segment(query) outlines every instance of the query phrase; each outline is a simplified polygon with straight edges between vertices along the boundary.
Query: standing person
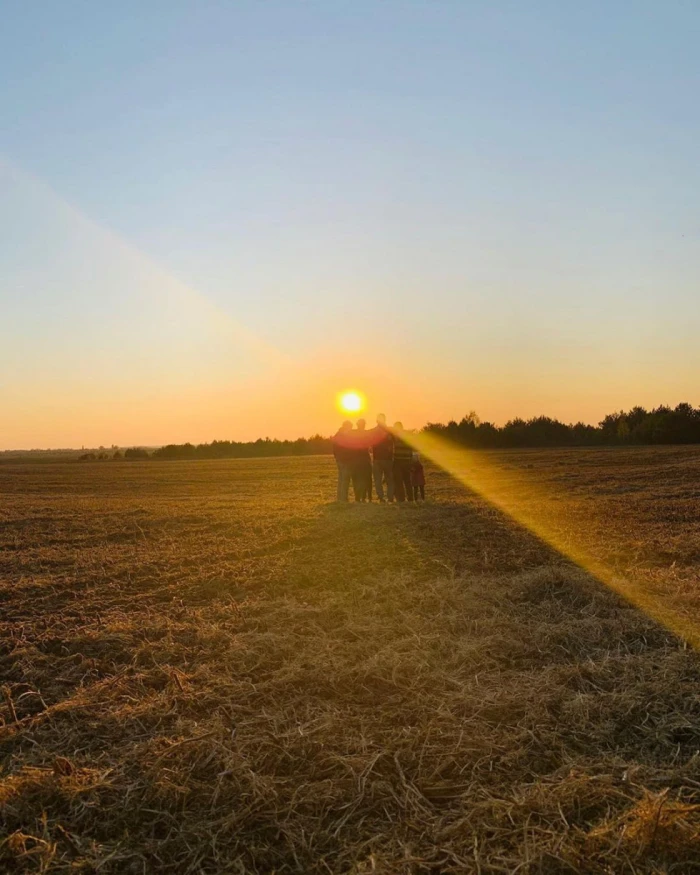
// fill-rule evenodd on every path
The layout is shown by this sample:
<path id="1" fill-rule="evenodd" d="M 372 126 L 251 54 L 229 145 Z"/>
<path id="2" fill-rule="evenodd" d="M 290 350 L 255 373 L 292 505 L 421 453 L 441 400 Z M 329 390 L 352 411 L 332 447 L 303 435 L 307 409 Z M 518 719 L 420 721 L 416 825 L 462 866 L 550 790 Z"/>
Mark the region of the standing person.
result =
<path id="1" fill-rule="evenodd" d="M 411 470 L 413 459 L 413 452 L 411 447 L 402 437 L 404 430 L 401 422 L 395 422 L 392 431 L 394 438 L 393 468 L 395 493 L 397 501 L 402 502 L 406 500 L 413 502 L 414 498 L 411 477 Z"/>
<path id="2" fill-rule="evenodd" d="M 425 477 L 424 468 L 420 460 L 420 455 L 417 453 L 413 453 L 413 459 L 411 471 L 411 476 L 414 494 L 414 499 L 417 503 L 420 493 L 420 499 L 425 502 Z"/>
<path id="3" fill-rule="evenodd" d="M 338 471 L 337 492 L 337 502 L 348 502 L 348 495 L 351 476 L 351 467 L 353 456 L 353 451 L 351 446 L 352 434 L 352 425 L 351 421 L 345 421 L 332 439 L 333 452 L 336 462 Z"/>
<path id="4" fill-rule="evenodd" d="M 394 477 L 393 473 L 394 441 L 393 436 L 386 426 L 386 416 L 380 412 L 376 418 L 377 426 L 370 431 L 372 450 L 372 468 L 377 496 L 380 503 L 390 502 L 394 502 Z M 384 496 L 384 483 L 386 483 L 387 491 L 387 500 Z"/>
<path id="5" fill-rule="evenodd" d="M 366 429 L 366 423 L 365 419 L 358 419 L 357 424 L 357 430 L 352 433 L 353 441 L 353 455 L 351 475 L 356 501 L 372 501 L 372 464 L 369 450 L 371 438 L 370 434 Z"/>

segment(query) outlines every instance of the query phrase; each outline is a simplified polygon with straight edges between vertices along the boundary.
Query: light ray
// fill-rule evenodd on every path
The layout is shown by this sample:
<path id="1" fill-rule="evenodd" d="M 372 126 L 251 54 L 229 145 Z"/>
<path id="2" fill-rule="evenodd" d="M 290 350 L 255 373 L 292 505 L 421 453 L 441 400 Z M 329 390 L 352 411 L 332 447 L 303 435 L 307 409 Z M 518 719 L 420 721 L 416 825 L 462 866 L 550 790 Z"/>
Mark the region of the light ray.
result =
<path id="1" fill-rule="evenodd" d="M 425 432 L 412 434 L 404 432 L 401 437 L 420 453 L 552 547 L 562 555 L 579 566 L 695 648 L 700 648 L 700 628 L 691 618 L 666 605 L 657 597 L 618 572 L 592 553 L 580 534 L 560 512 L 561 502 L 554 493 L 523 470 L 506 470 L 495 462 L 490 454 L 463 448 L 435 435 Z"/>

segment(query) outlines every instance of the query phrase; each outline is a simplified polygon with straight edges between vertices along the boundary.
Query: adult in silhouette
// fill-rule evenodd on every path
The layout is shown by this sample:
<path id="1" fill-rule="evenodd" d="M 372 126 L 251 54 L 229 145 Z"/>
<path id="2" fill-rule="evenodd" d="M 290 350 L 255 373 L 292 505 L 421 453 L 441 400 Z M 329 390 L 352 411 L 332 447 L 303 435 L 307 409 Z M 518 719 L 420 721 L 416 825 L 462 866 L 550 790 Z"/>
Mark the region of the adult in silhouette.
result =
<path id="1" fill-rule="evenodd" d="M 352 425 L 351 421 L 344 421 L 332 439 L 333 453 L 336 461 L 338 473 L 337 488 L 337 502 L 347 502 L 351 477 L 351 468 L 353 460 L 352 433 Z"/>
<path id="2" fill-rule="evenodd" d="M 352 432 L 353 446 L 353 456 L 351 464 L 351 477 L 356 502 L 372 501 L 372 464 L 370 456 L 371 433 L 366 430 L 366 423 L 365 419 L 358 419 L 357 424 L 357 430 Z"/>
<path id="3" fill-rule="evenodd" d="M 412 478 L 413 450 L 403 437 L 404 433 L 403 424 L 397 421 L 392 428 L 393 438 L 393 467 L 395 494 L 398 502 L 403 502 L 407 499 L 410 503 L 414 501 Z"/>
<path id="4" fill-rule="evenodd" d="M 392 503 L 394 499 L 394 476 L 393 469 L 394 447 L 394 437 L 386 425 L 386 416 L 381 412 L 376 418 L 377 426 L 371 430 L 372 464 L 372 469 L 376 493 L 379 501 L 383 503 L 387 500 Z M 384 488 L 385 484 L 387 498 L 385 499 Z"/>

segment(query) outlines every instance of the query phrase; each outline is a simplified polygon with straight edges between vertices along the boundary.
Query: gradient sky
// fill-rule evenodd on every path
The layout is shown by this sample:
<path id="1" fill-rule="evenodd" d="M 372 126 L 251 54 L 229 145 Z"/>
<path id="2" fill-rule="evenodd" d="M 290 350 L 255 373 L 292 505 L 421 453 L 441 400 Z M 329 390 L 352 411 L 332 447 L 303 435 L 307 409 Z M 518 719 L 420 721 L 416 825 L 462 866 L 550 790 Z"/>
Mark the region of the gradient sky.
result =
<path id="1" fill-rule="evenodd" d="M 700 5 L 692 0 L 577 2 L 266 0 L 255 2 L 22 2 L 5 0 L 0 39 L 0 448 L 152 444 L 220 438 L 292 437 L 336 430 L 336 390 L 353 387 L 366 391 L 370 408 L 414 426 L 476 411 L 495 422 L 542 413 L 595 422 L 609 411 L 638 404 L 700 402 L 700 106 Z"/>

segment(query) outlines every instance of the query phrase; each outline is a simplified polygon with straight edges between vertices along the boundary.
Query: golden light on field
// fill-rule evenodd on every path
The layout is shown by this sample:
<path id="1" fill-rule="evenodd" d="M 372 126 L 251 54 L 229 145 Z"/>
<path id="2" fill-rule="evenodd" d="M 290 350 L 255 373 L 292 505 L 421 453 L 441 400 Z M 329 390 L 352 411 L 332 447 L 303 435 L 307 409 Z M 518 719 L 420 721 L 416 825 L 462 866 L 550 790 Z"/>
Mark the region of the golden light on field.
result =
<path id="1" fill-rule="evenodd" d="M 360 413 L 364 408 L 365 404 L 363 396 L 357 391 L 352 390 L 350 391 L 341 392 L 338 398 L 338 406 L 341 411 L 347 413 Z"/>
<path id="2" fill-rule="evenodd" d="M 424 433 L 405 433 L 403 437 L 421 454 L 432 461 L 469 489 L 478 494 L 552 547 L 563 556 L 586 571 L 696 649 L 700 650 L 700 628 L 693 617 L 683 615 L 677 610 L 664 604 L 663 600 L 608 563 L 600 553 L 602 546 L 585 540 L 581 531 L 567 521 L 566 515 L 558 513 L 557 494 L 522 469 L 515 471 L 501 465 L 487 453 L 467 449 L 435 435 Z"/>

